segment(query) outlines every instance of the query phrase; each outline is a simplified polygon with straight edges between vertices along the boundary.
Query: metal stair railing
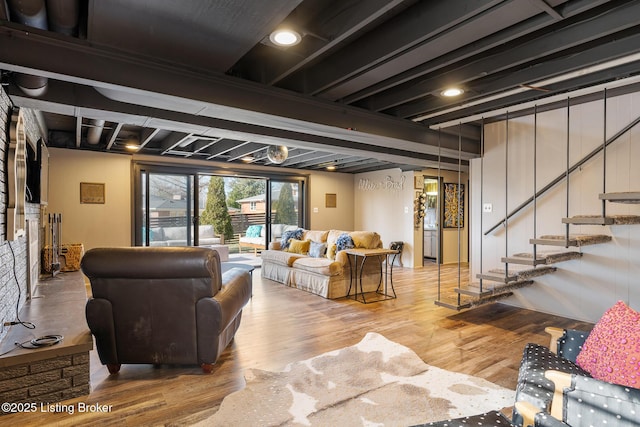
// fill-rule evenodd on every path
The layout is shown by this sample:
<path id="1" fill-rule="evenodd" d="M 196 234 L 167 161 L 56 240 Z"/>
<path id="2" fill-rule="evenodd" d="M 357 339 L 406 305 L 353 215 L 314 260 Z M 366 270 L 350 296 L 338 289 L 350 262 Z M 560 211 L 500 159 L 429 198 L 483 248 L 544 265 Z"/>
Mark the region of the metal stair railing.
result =
<path id="1" fill-rule="evenodd" d="M 485 232 L 484 233 L 485 236 L 490 234 L 533 202 L 534 198 L 539 198 L 552 188 L 566 179 L 568 179 L 570 174 L 577 170 L 583 165 L 597 155 L 608 146 L 617 140 L 640 122 L 640 116 L 639 116 L 602 144 L 586 155 L 579 161 L 565 171 L 560 175 L 538 191 L 534 195 L 523 202 L 509 213 L 500 221 Z"/>

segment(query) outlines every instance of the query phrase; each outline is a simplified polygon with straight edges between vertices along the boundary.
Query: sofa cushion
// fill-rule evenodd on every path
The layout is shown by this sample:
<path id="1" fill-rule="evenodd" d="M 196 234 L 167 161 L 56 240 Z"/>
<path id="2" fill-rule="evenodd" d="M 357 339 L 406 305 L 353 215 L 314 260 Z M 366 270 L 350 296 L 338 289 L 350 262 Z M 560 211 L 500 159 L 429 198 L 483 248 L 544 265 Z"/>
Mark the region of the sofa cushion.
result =
<path id="1" fill-rule="evenodd" d="M 308 230 L 303 233 L 303 239 L 307 239 L 319 243 L 326 242 L 329 231 Z"/>
<path id="2" fill-rule="evenodd" d="M 284 224 L 272 224 L 271 227 L 271 234 L 272 238 L 280 238 L 282 235 Z"/>
<path id="3" fill-rule="evenodd" d="M 377 232 L 365 231 L 356 231 L 348 233 L 352 239 L 356 248 L 374 249 L 382 246 L 380 236 Z"/>
<path id="4" fill-rule="evenodd" d="M 336 242 L 339 236 L 343 234 L 349 232 L 338 230 L 331 229 L 327 236 L 327 258 L 334 259 L 336 254 Z"/>
<path id="5" fill-rule="evenodd" d="M 214 229 L 213 225 L 207 224 L 203 225 L 199 225 L 199 238 L 201 239 L 206 238 L 210 239 L 215 237 Z"/>
<path id="6" fill-rule="evenodd" d="M 182 240 L 186 240 L 186 227 L 176 226 L 174 227 L 164 227 L 164 240 L 172 241 Z"/>
<path id="7" fill-rule="evenodd" d="M 301 257 L 294 260 L 292 266 L 297 269 L 307 271 L 321 275 L 328 276 L 336 276 L 341 274 L 343 270 L 343 265 L 340 263 L 325 258 Z"/>
<path id="8" fill-rule="evenodd" d="M 288 252 L 300 254 L 307 255 L 309 251 L 311 240 L 305 240 L 291 239 L 289 242 L 289 246 L 287 249 Z"/>
<path id="9" fill-rule="evenodd" d="M 310 243 L 309 256 L 317 258 L 324 257 L 327 250 L 327 246 L 326 243 L 320 243 L 312 240 Z"/>
<path id="10" fill-rule="evenodd" d="M 640 388 L 640 314 L 626 305 L 623 301 L 619 301 L 613 306 L 607 310 L 596 324 L 586 340 L 576 360 L 578 365 L 590 373 L 593 377 L 604 381 L 636 388 Z"/>
<path id="11" fill-rule="evenodd" d="M 266 250 L 261 253 L 261 257 L 264 263 L 265 261 L 273 263 L 290 267 L 292 266 L 295 260 L 301 257 L 306 257 L 303 255 L 292 253 L 286 251 L 274 250 Z"/>

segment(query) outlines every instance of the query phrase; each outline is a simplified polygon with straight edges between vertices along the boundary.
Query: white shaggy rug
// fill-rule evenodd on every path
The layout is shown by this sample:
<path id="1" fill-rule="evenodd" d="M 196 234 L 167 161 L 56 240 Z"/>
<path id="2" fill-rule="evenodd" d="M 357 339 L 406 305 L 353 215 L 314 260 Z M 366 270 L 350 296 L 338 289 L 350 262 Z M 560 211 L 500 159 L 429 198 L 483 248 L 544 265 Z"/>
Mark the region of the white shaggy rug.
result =
<path id="1" fill-rule="evenodd" d="M 424 363 L 413 351 L 376 333 L 368 333 L 359 344 L 288 365 L 283 372 L 272 372 L 250 369 L 245 376 L 246 388 L 226 396 L 217 413 L 196 425 L 204 426 L 405 426 L 481 413 L 514 405 L 514 392 L 479 378 L 437 368 Z"/>

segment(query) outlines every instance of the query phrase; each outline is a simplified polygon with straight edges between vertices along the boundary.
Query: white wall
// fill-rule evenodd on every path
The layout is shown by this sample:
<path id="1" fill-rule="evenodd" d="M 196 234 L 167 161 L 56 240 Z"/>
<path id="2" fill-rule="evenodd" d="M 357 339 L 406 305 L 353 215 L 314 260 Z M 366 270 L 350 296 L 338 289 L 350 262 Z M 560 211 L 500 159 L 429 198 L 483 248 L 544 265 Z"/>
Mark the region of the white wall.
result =
<path id="1" fill-rule="evenodd" d="M 502 227 L 485 237 L 480 230 L 486 231 L 505 216 L 505 201 L 509 212 L 533 194 L 534 182 L 534 116 L 511 119 L 507 126 L 504 121 L 485 126 L 485 160 L 475 159 L 471 165 L 471 181 L 479 188 L 482 175 L 483 189 L 482 201 L 477 190 L 472 196 L 472 276 L 480 271 L 480 239 L 482 239 L 482 271 L 502 266 L 499 259 L 507 254 L 533 251 L 528 239 L 534 237 L 534 211 L 532 205 L 510 221 L 506 230 Z M 514 305 L 582 320 L 596 322 L 605 310 L 621 299 L 635 309 L 640 309 L 640 286 L 637 279 L 640 273 L 640 225 L 618 226 L 572 226 L 570 234 L 605 234 L 614 237 L 611 243 L 582 247 L 582 259 L 555 264 L 559 271 L 536 279 L 534 285 L 518 291 L 507 302 Z M 567 169 L 567 109 L 561 109 L 538 114 L 536 143 L 537 149 L 536 188 L 540 189 Z M 607 149 L 606 175 L 608 191 L 640 191 L 640 170 L 634 162 L 640 158 L 640 128 L 635 127 Z M 572 165 L 603 142 L 603 100 L 571 107 L 569 117 L 569 158 Z M 600 214 L 602 205 L 597 196 L 603 191 L 603 157 L 601 153 L 571 175 L 569 186 L 568 216 Z M 561 221 L 567 214 L 567 185 L 563 181 L 536 202 L 535 236 L 565 233 L 565 226 Z M 606 127 L 609 138 L 640 115 L 640 93 L 608 99 Z M 607 214 L 640 214 L 640 205 L 616 204 L 607 203 Z M 493 204 L 492 213 L 482 213 L 481 202 Z M 538 246 L 538 251 L 558 250 L 554 247 Z M 505 154 L 508 158 L 505 172 Z"/>
<path id="2" fill-rule="evenodd" d="M 418 228 L 414 228 L 414 202 L 416 191 L 421 191 L 414 188 L 414 176 L 438 176 L 438 171 L 426 169 L 418 172 L 403 172 L 399 169 L 388 170 L 357 174 L 353 178 L 353 184 L 355 191 L 355 229 L 377 231 L 381 236 L 384 246 L 388 248 L 389 242 L 398 240 L 404 242 L 404 248 L 402 258 L 403 266 L 411 268 L 422 266 L 423 257 L 423 230 L 422 225 Z M 468 177 L 467 173 L 462 173 L 459 181 L 465 185 L 465 226 L 460 228 L 460 235 L 457 229 L 443 229 L 443 263 L 453 263 L 458 262 L 458 243 L 460 243 L 460 259 L 466 263 L 468 250 L 468 234 L 467 230 L 468 216 L 468 196 L 469 190 L 467 186 Z M 453 171 L 441 171 L 440 175 L 445 183 L 458 183 L 458 173 Z"/>
<path id="3" fill-rule="evenodd" d="M 50 148 L 50 168 L 49 201 L 47 212 L 62 214 L 62 243 L 83 243 L 85 250 L 96 247 L 107 246 L 131 246 L 131 200 L 131 156 L 75 150 Z M 105 183 L 105 204 L 80 204 L 80 182 Z"/>
<path id="4" fill-rule="evenodd" d="M 399 169 L 390 169 L 388 170 L 357 174 L 353 176 L 353 186 L 355 190 L 354 204 L 355 220 L 355 229 L 375 231 L 380 234 L 384 247 L 389 247 L 390 241 L 404 241 L 404 247 L 402 257 L 402 262 L 405 267 L 415 267 L 414 259 L 416 235 L 420 236 L 416 240 L 422 241 L 422 234 L 414 233 L 413 218 L 413 200 L 414 196 L 413 183 L 413 172 L 403 172 Z"/>

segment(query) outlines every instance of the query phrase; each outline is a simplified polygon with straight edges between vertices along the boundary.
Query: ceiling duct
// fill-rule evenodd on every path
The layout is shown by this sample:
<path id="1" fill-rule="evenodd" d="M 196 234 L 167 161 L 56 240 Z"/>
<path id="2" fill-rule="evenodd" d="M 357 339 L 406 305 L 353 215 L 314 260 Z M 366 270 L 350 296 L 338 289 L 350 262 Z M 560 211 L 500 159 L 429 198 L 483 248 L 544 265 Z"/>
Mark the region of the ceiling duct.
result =
<path id="1" fill-rule="evenodd" d="M 79 0 L 65 0 L 47 1 L 45 5 L 45 0 L 8 0 L 8 4 L 12 21 L 32 27 L 44 30 L 52 30 L 59 33 L 70 35 L 76 35 L 78 30 L 79 8 Z M 41 96 L 47 91 L 48 80 L 46 77 L 24 74 L 16 74 L 16 83 L 24 93 L 30 96 L 37 97 Z"/>
<path id="2" fill-rule="evenodd" d="M 78 36 L 79 10 L 79 0 L 47 0 L 47 11 L 50 30 L 59 33 L 71 36 Z"/>
<path id="3" fill-rule="evenodd" d="M 87 143 L 93 145 L 97 145 L 100 141 L 102 133 L 104 128 L 105 120 L 90 120 L 90 126 L 87 132 Z"/>
<path id="4" fill-rule="evenodd" d="M 47 30 L 48 28 L 46 9 L 44 0 L 8 0 L 11 16 L 13 21 L 32 27 Z M 16 83 L 26 95 L 38 97 L 44 94 L 47 88 L 48 79 L 44 77 L 25 74 L 16 74 Z"/>

